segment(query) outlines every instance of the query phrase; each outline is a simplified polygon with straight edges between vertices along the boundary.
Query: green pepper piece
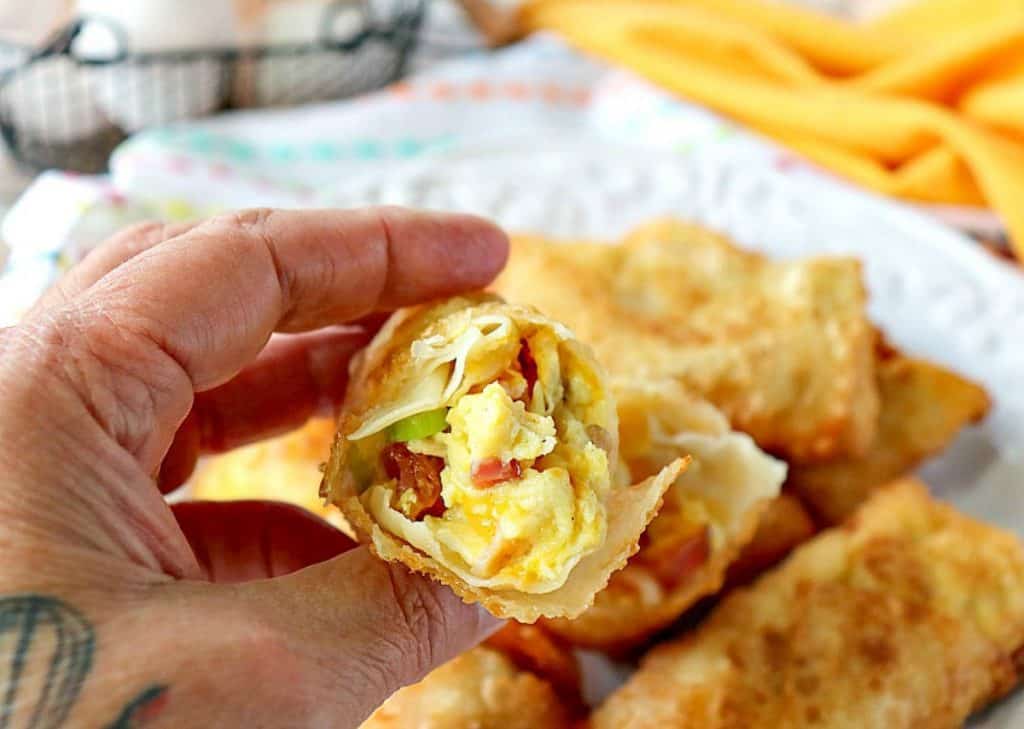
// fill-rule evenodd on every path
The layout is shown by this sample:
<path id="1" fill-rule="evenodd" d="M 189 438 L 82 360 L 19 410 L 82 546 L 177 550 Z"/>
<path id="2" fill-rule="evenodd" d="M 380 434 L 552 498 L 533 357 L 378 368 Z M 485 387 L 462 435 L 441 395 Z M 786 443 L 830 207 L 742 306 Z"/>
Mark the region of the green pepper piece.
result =
<path id="1" fill-rule="evenodd" d="M 446 419 L 448 408 L 443 407 L 437 409 L 415 414 L 393 423 L 388 430 L 389 439 L 393 442 L 406 442 L 428 437 L 444 430 L 447 426 Z"/>

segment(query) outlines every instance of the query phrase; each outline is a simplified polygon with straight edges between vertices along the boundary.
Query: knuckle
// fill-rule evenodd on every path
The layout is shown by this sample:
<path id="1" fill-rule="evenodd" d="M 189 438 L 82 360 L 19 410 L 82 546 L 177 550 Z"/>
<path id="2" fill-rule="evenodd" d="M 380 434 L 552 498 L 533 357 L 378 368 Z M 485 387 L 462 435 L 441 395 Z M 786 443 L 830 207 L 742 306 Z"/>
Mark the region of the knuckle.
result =
<path id="1" fill-rule="evenodd" d="M 86 348 L 84 343 L 85 333 L 77 323 L 71 321 L 70 308 L 66 306 L 49 312 L 17 327 L 13 331 L 10 344 L 14 356 L 28 360 L 34 366 L 25 368 L 28 372 L 51 375 L 56 374 L 62 378 L 75 382 L 81 379 L 84 355 Z"/>
<path id="2" fill-rule="evenodd" d="M 348 674 L 345 679 L 358 685 L 358 693 L 363 697 L 386 697 L 400 687 L 419 680 L 434 667 L 443 645 L 444 616 L 436 597 L 427 582 L 407 572 L 400 566 L 388 564 L 379 566 L 384 573 L 384 583 L 377 607 L 378 617 L 366 638 L 358 643 L 357 675 Z"/>
<path id="3" fill-rule="evenodd" d="M 257 207 L 226 214 L 222 218 L 228 227 L 243 233 L 247 245 L 256 244 L 268 255 L 284 301 L 290 301 L 295 284 L 294 275 L 281 263 L 276 241 L 272 231 L 279 212 L 273 208 Z"/>
<path id="4" fill-rule="evenodd" d="M 276 210 L 268 207 L 255 207 L 224 214 L 223 218 L 226 222 L 248 233 L 265 236 L 269 227 L 276 215 Z"/>
<path id="5" fill-rule="evenodd" d="M 116 263 L 125 261 L 168 238 L 168 225 L 158 220 L 151 220 L 132 225 L 118 233 L 88 254 L 84 260 L 98 259 Z"/>
<path id="6" fill-rule="evenodd" d="M 148 240 L 158 236 L 162 236 L 166 228 L 165 224 L 158 220 L 148 220 L 142 222 L 136 223 L 125 229 L 114 238 L 111 242 L 120 241 L 129 241 Z"/>
<path id="7" fill-rule="evenodd" d="M 447 632 L 447 615 L 438 598 L 438 592 L 430 582 L 414 576 L 399 565 L 388 564 L 387 568 L 392 592 L 392 624 L 396 627 L 391 637 L 399 646 L 403 660 L 409 670 L 418 675 L 430 669 L 441 652 Z"/>
<path id="8" fill-rule="evenodd" d="M 373 208 L 373 218 L 380 229 L 380 235 L 386 246 L 389 255 L 393 254 L 396 241 L 393 230 L 395 219 L 400 213 L 401 208 L 394 206 L 381 206 Z"/>

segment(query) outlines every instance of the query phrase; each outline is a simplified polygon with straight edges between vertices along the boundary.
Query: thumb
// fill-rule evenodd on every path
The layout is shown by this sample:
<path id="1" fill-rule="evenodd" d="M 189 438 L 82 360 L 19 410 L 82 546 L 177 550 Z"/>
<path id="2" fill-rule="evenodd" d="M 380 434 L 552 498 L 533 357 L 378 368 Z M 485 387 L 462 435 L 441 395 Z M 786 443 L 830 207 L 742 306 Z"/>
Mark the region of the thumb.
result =
<path id="1" fill-rule="evenodd" d="M 234 585 L 246 609 L 261 617 L 298 655 L 303 666 L 315 666 L 314 675 L 304 675 L 305 689 L 311 692 L 326 727 L 352 719 L 355 726 L 398 689 L 421 679 L 431 670 L 482 641 L 502 624 L 480 607 L 465 604 L 446 587 L 412 573 L 400 565 L 386 563 L 373 556 L 366 547 L 358 547 L 332 559 L 280 578 Z"/>

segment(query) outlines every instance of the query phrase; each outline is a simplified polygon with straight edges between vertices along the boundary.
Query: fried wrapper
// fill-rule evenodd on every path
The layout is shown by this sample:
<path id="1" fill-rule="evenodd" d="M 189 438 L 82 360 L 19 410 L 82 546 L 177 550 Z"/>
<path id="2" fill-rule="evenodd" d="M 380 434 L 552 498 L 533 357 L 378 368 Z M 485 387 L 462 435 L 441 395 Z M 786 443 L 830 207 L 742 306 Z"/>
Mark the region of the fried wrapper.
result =
<path id="1" fill-rule="evenodd" d="M 923 360 L 908 357 L 888 348 L 881 348 L 878 375 L 882 403 L 878 436 L 865 456 L 841 458 L 828 463 L 798 466 L 791 469 L 788 484 L 812 510 L 818 520 L 829 525 L 840 523 L 854 512 L 875 489 L 907 474 L 925 459 L 946 447 L 964 427 L 982 419 L 989 410 L 990 400 L 982 387 L 942 367 Z"/>
<path id="2" fill-rule="evenodd" d="M 335 430 L 334 420 L 327 418 L 314 418 L 298 430 L 208 458 L 198 468 L 190 484 L 190 494 L 193 499 L 215 501 L 258 500 L 279 501 L 296 505 L 320 516 L 350 536 L 354 534 L 337 507 L 325 505 L 317 493 L 322 477 L 322 468 L 328 457 Z"/>
<path id="3" fill-rule="evenodd" d="M 875 331 L 866 315 L 866 294 L 859 261 L 848 258 L 823 258 L 773 262 L 701 227 L 668 220 L 635 229 L 619 246 L 557 241 L 524 236 L 515 238 L 509 263 L 494 288 L 510 300 L 531 304 L 572 327 L 581 340 L 589 344 L 612 375 L 653 378 L 672 377 L 719 408 L 735 429 L 751 434 L 762 448 L 796 463 L 815 463 L 846 455 L 862 455 L 875 439 L 879 402 L 874 366 Z"/>
<path id="4" fill-rule="evenodd" d="M 616 652 L 629 649 L 671 623 L 699 599 L 720 589 L 727 569 L 753 535 L 763 511 L 778 493 L 786 473 L 786 465 L 760 451 L 749 436 L 732 431 L 723 415 L 710 404 L 685 392 L 675 381 L 612 380 L 620 420 L 620 451 L 634 481 L 645 478 L 683 455 L 693 458 L 689 468 L 678 477 L 666 494 L 662 508 L 641 539 L 641 548 L 624 569 L 616 572 L 590 608 L 575 620 L 546 620 L 543 626 L 577 645 Z"/>
<path id="5" fill-rule="evenodd" d="M 1024 549 L 1014 536 L 972 520 L 931 499 L 923 485 L 907 481 L 882 489 L 845 525 L 825 532 L 797 550 L 782 566 L 749 587 L 732 592 L 696 631 L 651 652 L 638 670 L 592 717 L 594 729 L 641 729 L 666 727 L 712 729 L 825 727 L 835 729 L 907 729 L 959 727 L 970 714 L 1008 692 L 1019 681 L 1024 640 Z"/>
<path id="6" fill-rule="evenodd" d="M 725 585 L 726 589 L 748 582 L 786 557 L 798 546 L 812 538 L 817 530 L 817 525 L 800 500 L 790 493 L 783 492 L 769 504 L 762 515 L 753 538 L 744 546 L 736 560 L 729 567 Z"/>
<path id="7" fill-rule="evenodd" d="M 348 392 L 322 485 L 322 495 L 340 508 L 358 534 L 382 559 L 400 562 L 449 586 L 464 600 L 478 602 L 498 616 L 530 623 L 541 617 L 575 616 L 590 605 L 595 595 L 636 550 L 639 537 L 660 506 L 663 493 L 686 466 L 680 459 L 641 483 L 630 485 L 617 478 L 617 415 L 605 375 L 591 353 L 567 328 L 527 307 L 508 304 L 491 295 L 480 294 L 404 310 L 393 316 L 353 364 Z"/>

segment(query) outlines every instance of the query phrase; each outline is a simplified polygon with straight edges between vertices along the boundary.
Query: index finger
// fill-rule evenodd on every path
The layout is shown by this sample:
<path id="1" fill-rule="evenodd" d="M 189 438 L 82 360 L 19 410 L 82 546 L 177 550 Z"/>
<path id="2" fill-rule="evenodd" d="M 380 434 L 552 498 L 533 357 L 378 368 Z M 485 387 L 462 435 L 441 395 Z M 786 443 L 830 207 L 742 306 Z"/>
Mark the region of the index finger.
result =
<path id="1" fill-rule="evenodd" d="M 216 218 L 126 261 L 50 317 L 67 358 L 89 354 L 94 366 L 86 367 L 77 358 L 68 372 L 93 372 L 88 382 L 75 383 L 77 392 L 102 426 L 148 470 L 155 469 L 192 404 L 193 393 L 208 390 L 230 379 L 256 357 L 274 331 L 302 331 L 353 320 L 380 309 L 392 309 L 485 286 L 503 266 L 509 248 L 506 236 L 492 224 L 472 216 L 380 208 L 359 210 L 290 211 L 254 210 Z"/>
<path id="2" fill-rule="evenodd" d="M 230 378 L 262 349 L 273 331 L 296 332 L 351 321 L 381 309 L 388 310 L 485 286 L 502 267 L 507 255 L 507 238 L 495 225 L 473 216 L 422 212 L 395 208 L 309 211 L 253 210 L 216 218 L 129 261 L 87 293 L 87 302 L 161 346 L 189 375 L 196 390 L 205 390 Z"/>

